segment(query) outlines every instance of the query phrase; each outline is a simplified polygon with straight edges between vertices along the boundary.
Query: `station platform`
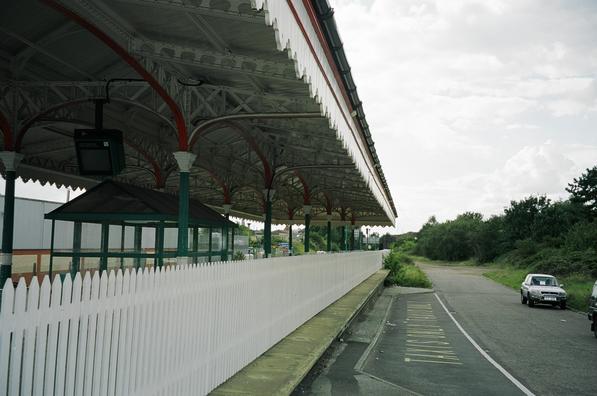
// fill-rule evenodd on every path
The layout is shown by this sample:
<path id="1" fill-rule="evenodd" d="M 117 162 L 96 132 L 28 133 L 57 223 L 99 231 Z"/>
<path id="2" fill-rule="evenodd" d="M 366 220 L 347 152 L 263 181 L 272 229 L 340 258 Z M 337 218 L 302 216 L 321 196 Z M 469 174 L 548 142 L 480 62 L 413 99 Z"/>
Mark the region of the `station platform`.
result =
<path id="1" fill-rule="evenodd" d="M 380 292 L 383 287 L 383 283 L 389 271 L 385 270 L 379 270 L 345 295 L 309 320 L 263 354 L 211 393 L 218 396 L 231 395 L 289 395 L 300 383 L 331 344 L 348 326 L 370 299 Z"/>

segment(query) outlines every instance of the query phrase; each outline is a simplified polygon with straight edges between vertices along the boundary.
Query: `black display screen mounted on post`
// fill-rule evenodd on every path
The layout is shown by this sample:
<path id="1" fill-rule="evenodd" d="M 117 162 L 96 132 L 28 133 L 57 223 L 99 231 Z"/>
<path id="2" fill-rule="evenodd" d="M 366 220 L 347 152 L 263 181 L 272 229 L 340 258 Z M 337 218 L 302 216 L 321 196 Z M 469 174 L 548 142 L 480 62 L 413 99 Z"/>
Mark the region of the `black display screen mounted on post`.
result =
<path id="1" fill-rule="evenodd" d="M 74 137 L 80 175 L 99 176 L 114 176 L 121 172 L 125 166 L 125 162 L 122 131 L 113 129 L 76 129 Z"/>

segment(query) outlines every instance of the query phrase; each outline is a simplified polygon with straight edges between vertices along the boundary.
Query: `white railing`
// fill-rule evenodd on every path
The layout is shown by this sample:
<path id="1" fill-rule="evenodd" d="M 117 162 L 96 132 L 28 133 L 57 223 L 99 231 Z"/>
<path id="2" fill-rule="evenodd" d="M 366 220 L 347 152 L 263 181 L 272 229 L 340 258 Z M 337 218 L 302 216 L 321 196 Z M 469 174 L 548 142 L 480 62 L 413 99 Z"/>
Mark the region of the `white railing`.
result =
<path id="1" fill-rule="evenodd" d="M 69 275 L 62 282 L 57 276 L 51 284 L 47 276 L 39 286 L 35 278 L 28 289 L 22 278 L 15 290 L 8 282 L 3 290 L 0 312 L 0 395 L 196 395 L 207 394 L 314 315 L 345 294 L 380 268 L 381 251 L 273 258 L 269 259 L 175 267 L 155 271 L 124 272 L 76 276 L 72 282 Z"/>

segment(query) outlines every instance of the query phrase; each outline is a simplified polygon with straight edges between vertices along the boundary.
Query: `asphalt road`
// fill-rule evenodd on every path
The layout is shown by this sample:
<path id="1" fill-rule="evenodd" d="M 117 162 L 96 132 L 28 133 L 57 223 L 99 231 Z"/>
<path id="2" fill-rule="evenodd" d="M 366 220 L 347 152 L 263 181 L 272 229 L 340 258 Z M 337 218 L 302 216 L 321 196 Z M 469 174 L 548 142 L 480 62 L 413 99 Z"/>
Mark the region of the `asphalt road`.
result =
<path id="1" fill-rule="evenodd" d="M 421 264 L 421 268 L 425 270 L 430 277 L 437 293 L 471 337 L 508 371 L 525 384 L 537 395 L 597 395 L 597 340 L 589 330 L 590 325 L 586 315 L 549 306 L 536 306 L 532 308 L 521 304 L 518 292 L 489 280 L 481 275 L 482 270 L 477 268 L 436 266 Z"/>
<path id="2" fill-rule="evenodd" d="M 589 321 L 583 315 L 567 310 L 538 306 L 531 308 L 521 304 L 517 292 L 482 277 L 480 269 L 468 267 L 449 267 L 420 264 L 432 279 L 435 291 L 388 287 L 371 308 L 362 314 L 340 341 L 335 343 L 318 365 L 296 391 L 295 395 L 502 395 L 522 395 L 525 388 L 537 395 L 597 395 L 597 341 L 589 330 Z M 506 371 L 514 380 L 509 379 L 485 358 L 462 333 L 439 301 L 485 353 Z M 517 387 L 512 381 L 518 381 L 522 387 Z"/>

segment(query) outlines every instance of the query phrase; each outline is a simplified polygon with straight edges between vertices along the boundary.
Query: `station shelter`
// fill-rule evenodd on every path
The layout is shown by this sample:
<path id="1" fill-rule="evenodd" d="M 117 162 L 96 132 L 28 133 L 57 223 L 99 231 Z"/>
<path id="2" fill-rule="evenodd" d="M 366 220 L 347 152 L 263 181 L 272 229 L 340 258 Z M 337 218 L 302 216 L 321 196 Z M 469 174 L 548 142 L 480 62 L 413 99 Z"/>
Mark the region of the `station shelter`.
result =
<path id="1" fill-rule="evenodd" d="M 69 272 L 74 275 L 79 271 L 88 271 L 132 268 L 159 267 L 176 264 L 178 232 L 178 198 L 173 195 L 118 182 L 110 179 L 99 184 L 73 200 L 46 214 L 45 218 L 52 220 L 52 227 L 49 274 L 53 274 L 53 263 L 56 258 L 67 258 L 69 262 Z M 188 255 L 192 264 L 208 261 L 227 261 L 229 254 L 233 254 L 235 223 L 196 200 L 189 199 L 188 229 L 189 237 Z M 57 222 L 74 222 L 72 244 L 70 249 L 55 249 L 54 236 Z"/>

